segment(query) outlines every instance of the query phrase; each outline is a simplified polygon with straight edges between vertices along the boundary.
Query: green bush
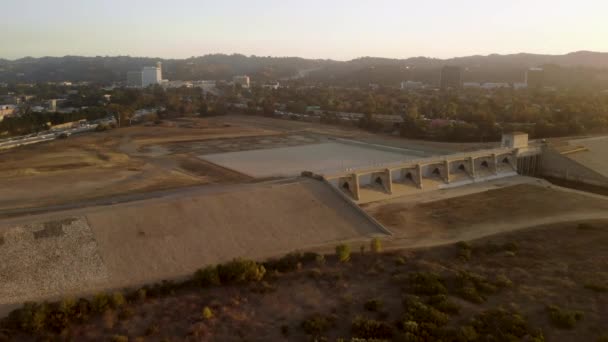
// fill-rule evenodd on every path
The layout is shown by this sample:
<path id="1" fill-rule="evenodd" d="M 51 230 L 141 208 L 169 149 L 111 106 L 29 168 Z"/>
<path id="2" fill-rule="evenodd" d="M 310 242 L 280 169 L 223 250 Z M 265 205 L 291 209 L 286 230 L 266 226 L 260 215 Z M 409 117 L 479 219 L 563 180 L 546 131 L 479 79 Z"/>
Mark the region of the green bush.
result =
<path id="1" fill-rule="evenodd" d="M 449 320 L 449 316 L 445 313 L 431 306 L 423 304 L 418 297 L 410 297 L 405 298 L 403 302 L 405 313 L 402 322 L 416 322 L 420 324 L 426 323 L 430 323 L 436 326 L 442 326 L 447 324 Z"/>
<path id="2" fill-rule="evenodd" d="M 75 316 L 77 307 L 77 301 L 73 298 L 65 298 L 59 303 L 58 307 L 58 311 L 67 316 L 67 317 L 71 317 Z"/>
<path id="3" fill-rule="evenodd" d="M 107 294 L 103 293 L 97 293 L 99 294 L 95 295 L 91 303 L 91 307 L 92 311 L 98 313 L 102 313 L 106 311 L 106 310 L 110 308 L 110 303 L 111 299 L 110 298 Z"/>
<path id="4" fill-rule="evenodd" d="M 211 308 L 207 306 L 206 305 L 203 309 L 202 314 L 203 319 L 208 320 L 213 318 L 214 316 L 214 314 Z"/>
<path id="5" fill-rule="evenodd" d="M 370 246 L 370 250 L 374 253 L 378 253 L 382 252 L 382 243 L 380 239 L 379 238 L 375 238 L 371 240 Z"/>
<path id="6" fill-rule="evenodd" d="M 314 314 L 308 318 L 301 323 L 301 327 L 305 333 L 316 336 L 326 332 L 333 328 L 335 325 L 335 318 L 330 316 L 326 316 L 319 314 Z"/>
<path id="7" fill-rule="evenodd" d="M 381 300 L 377 299 L 371 299 L 373 300 L 368 300 L 368 301 L 364 303 L 364 309 L 368 311 L 375 312 L 376 312 L 380 311 L 383 306 L 383 302 Z"/>
<path id="8" fill-rule="evenodd" d="M 87 321 L 92 310 L 91 304 L 88 300 L 84 298 L 80 298 L 76 303 L 76 305 L 74 311 L 73 320 L 79 323 L 83 323 Z"/>
<path id="9" fill-rule="evenodd" d="M 351 252 L 349 246 L 345 244 L 341 244 L 337 246 L 336 246 L 335 250 L 339 261 L 342 262 L 347 262 L 350 260 L 350 256 Z"/>
<path id="10" fill-rule="evenodd" d="M 451 314 L 458 314 L 460 310 L 460 306 L 456 303 L 450 300 L 447 295 L 441 294 L 438 295 L 430 296 L 427 302 L 427 304 L 444 313 Z"/>
<path id="11" fill-rule="evenodd" d="M 135 310 L 132 308 L 128 307 L 123 307 L 119 312 L 118 314 L 118 318 L 123 321 L 126 320 L 130 319 L 135 316 Z"/>
<path id="12" fill-rule="evenodd" d="M 595 292 L 608 292 L 608 285 L 606 285 L 598 283 L 586 283 L 585 285 L 584 283 L 584 288 L 591 290 Z"/>
<path id="13" fill-rule="evenodd" d="M 126 301 L 122 293 L 118 292 L 116 292 L 112 294 L 111 299 L 111 303 L 112 307 L 116 309 L 120 308 L 125 305 Z"/>
<path id="14" fill-rule="evenodd" d="M 287 272 L 291 272 L 301 268 L 302 254 L 295 252 L 294 253 L 290 253 L 284 256 L 277 260 L 270 260 L 264 263 L 264 267 L 268 270 L 276 270 L 283 273 Z"/>
<path id="15" fill-rule="evenodd" d="M 552 305 L 547 307 L 547 309 L 551 323 L 558 328 L 565 329 L 573 329 L 577 322 L 583 318 L 583 313 L 579 311 L 566 310 L 554 305 Z"/>
<path id="16" fill-rule="evenodd" d="M 193 278 L 194 282 L 200 286 L 206 287 L 207 286 L 217 286 L 221 284 L 217 266 L 213 265 L 214 266 L 208 266 L 195 272 Z"/>
<path id="17" fill-rule="evenodd" d="M 493 309 L 481 313 L 475 316 L 472 322 L 472 327 L 479 336 L 492 336 L 494 341 L 516 341 L 521 340 L 528 335 L 532 341 L 545 341 L 541 332 L 533 330 L 522 316 L 516 312 L 507 311 L 503 309 Z"/>
<path id="18" fill-rule="evenodd" d="M 324 255 L 320 255 L 320 254 L 316 256 L 315 261 L 318 266 L 323 266 L 325 264 L 326 260 Z"/>
<path id="19" fill-rule="evenodd" d="M 404 257 L 400 256 L 399 256 L 395 258 L 395 263 L 397 266 L 401 266 L 406 264 L 406 259 Z"/>
<path id="20" fill-rule="evenodd" d="M 428 295 L 447 294 L 447 290 L 443 282 L 443 279 L 437 274 L 429 272 L 417 272 L 409 275 L 409 281 L 411 288 L 412 292 L 419 295 Z"/>
<path id="21" fill-rule="evenodd" d="M 513 282 L 505 275 L 497 275 L 494 282 L 497 287 L 504 288 L 512 287 L 513 286 Z"/>
<path id="22" fill-rule="evenodd" d="M 352 323 L 351 331 L 354 336 L 359 338 L 370 339 L 390 339 L 393 337 L 394 331 L 393 327 L 388 323 L 382 321 L 378 321 L 364 318 L 358 316 Z"/>
<path id="23" fill-rule="evenodd" d="M 129 340 L 130 339 L 126 336 L 120 335 L 114 335 L 111 340 L 113 342 L 128 342 Z"/>
<path id="24" fill-rule="evenodd" d="M 488 281 L 486 277 L 472 272 L 462 271 L 458 275 L 455 280 L 455 293 L 464 299 L 474 303 L 481 303 L 486 301 L 486 295 L 495 293 L 498 290 L 496 286 Z"/>
<path id="25" fill-rule="evenodd" d="M 285 325 L 282 325 L 280 329 L 281 329 L 281 334 L 286 337 L 289 336 L 289 326 Z"/>
<path id="26" fill-rule="evenodd" d="M 221 283 L 228 284 L 234 284 L 245 283 L 253 281 L 258 281 L 262 279 L 266 271 L 263 265 L 259 265 L 254 261 L 242 259 L 235 259 L 232 261 L 218 266 L 218 273 Z"/>
<path id="27" fill-rule="evenodd" d="M 463 261 L 469 261 L 471 257 L 472 252 L 472 248 L 470 244 L 464 241 L 459 241 L 456 245 L 458 249 L 458 258 Z"/>

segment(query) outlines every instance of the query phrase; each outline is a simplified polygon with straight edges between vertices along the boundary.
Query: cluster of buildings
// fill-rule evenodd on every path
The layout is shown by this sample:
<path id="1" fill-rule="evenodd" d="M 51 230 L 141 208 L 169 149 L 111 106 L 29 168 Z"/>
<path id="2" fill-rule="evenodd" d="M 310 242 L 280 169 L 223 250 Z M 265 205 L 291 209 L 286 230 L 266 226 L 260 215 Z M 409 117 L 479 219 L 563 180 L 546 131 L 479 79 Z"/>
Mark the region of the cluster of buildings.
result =
<path id="1" fill-rule="evenodd" d="M 10 116 L 14 115 L 17 111 L 18 107 L 15 105 L 0 105 L 0 122 L 4 120 L 4 118 Z"/>
<path id="2" fill-rule="evenodd" d="M 505 82 L 463 82 L 462 68 L 457 66 L 452 66 L 448 65 L 443 67 L 440 74 L 439 85 L 440 89 L 444 90 L 449 89 L 476 88 L 488 90 L 494 89 L 505 88 L 521 89 L 528 88 L 543 88 L 545 85 L 544 78 L 544 70 L 541 68 L 531 68 L 527 70 L 526 69 L 524 82 L 509 83 Z M 401 90 L 414 90 L 423 89 L 428 86 L 422 82 L 408 80 L 401 82 Z"/>
<path id="3" fill-rule="evenodd" d="M 177 80 L 171 81 L 162 78 L 162 63 L 157 61 L 156 66 L 144 66 L 141 71 L 129 71 L 127 74 L 127 79 L 126 86 L 132 88 L 144 88 L 155 85 L 159 85 L 165 88 L 178 88 L 185 87 L 190 88 L 199 87 L 203 89 L 203 91 L 213 91 L 216 86 L 216 81 L 212 80 L 186 81 Z M 244 75 L 233 76 L 232 84 L 239 85 L 244 89 L 250 89 L 250 76 Z M 278 83 L 270 85 L 268 87 L 278 88 Z"/>
<path id="4" fill-rule="evenodd" d="M 163 83 L 162 74 L 162 62 L 157 62 L 156 66 L 149 66 L 143 67 L 141 71 L 129 71 L 127 74 L 127 87 L 138 88 L 145 88 L 152 85 L 160 85 Z"/>

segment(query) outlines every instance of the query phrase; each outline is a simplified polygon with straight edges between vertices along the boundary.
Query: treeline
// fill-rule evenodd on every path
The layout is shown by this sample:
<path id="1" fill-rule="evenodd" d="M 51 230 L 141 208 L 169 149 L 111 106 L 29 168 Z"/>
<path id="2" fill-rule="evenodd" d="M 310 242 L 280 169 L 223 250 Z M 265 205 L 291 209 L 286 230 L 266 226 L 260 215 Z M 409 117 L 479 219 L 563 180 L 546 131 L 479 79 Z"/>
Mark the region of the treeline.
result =
<path id="1" fill-rule="evenodd" d="M 107 116 L 110 114 L 105 108 L 99 107 L 91 107 L 70 113 L 34 113 L 27 107 L 22 114 L 18 116 L 5 117 L 0 123 L 0 134 L 12 136 L 23 135 L 46 130 L 51 126 L 84 119 L 89 120 L 96 120 Z"/>
<path id="2" fill-rule="evenodd" d="M 340 122 L 331 113 L 338 112 L 367 114 L 366 118 L 357 123 L 360 127 L 376 131 L 399 131 L 402 136 L 453 141 L 466 141 L 495 140 L 504 131 L 524 131 L 537 138 L 604 133 L 608 132 L 608 93 L 596 91 L 576 91 L 560 90 L 554 91 L 498 89 L 491 91 L 476 89 L 467 89 L 457 92 L 441 92 L 433 90 L 419 90 L 411 93 L 392 88 L 382 87 L 376 90 L 356 88 L 318 87 L 293 87 L 274 90 L 255 88 L 249 93 L 237 94 L 246 100 L 250 107 L 265 108 L 270 100 L 282 109 L 296 113 L 305 113 L 308 106 L 317 106 L 325 113 L 323 119 L 327 122 Z M 404 123 L 397 125 L 387 125 L 373 120 L 375 114 L 382 114 L 400 116 Z"/>

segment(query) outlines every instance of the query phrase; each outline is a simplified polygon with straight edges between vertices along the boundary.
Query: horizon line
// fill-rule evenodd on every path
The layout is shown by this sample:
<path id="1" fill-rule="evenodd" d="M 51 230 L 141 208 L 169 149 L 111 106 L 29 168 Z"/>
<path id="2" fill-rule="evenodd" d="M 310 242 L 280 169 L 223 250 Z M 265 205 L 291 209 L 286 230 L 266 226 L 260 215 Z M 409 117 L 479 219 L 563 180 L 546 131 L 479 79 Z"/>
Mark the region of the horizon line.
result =
<path id="1" fill-rule="evenodd" d="M 521 52 L 501 54 L 497 53 L 491 53 L 486 55 L 482 54 L 476 54 L 443 58 L 419 55 L 419 56 L 402 57 L 402 58 L 395 57 L 361 56 L 350 59 L 315 58 L 296 56 L 290 56 L 286 55 L 282 56 L 261 55 L 251 54 L 249 55 L 241 53 L 235 52 L 230 53 L 220 52 L 209 53 L 202 55 L 179 58 L 169 57 L 161 57 L 122 55 L 81 55 L 73 54 L 59 55 L 25 56 L 12 59 L 10 58 L 0 57 L 3 60 L 13 62 L 24 59 L 62 58 L 69 57 L 96 58 L 116 58 L 120 57 L 135 58 L 143 58 L 167 60 L 183 60 L 194 59 L 209 56 L 218 55 L 231 56 L 238 55 L 250 58 L 256 57 L 259 58 L 298 58 L 308 60 L 330 61 L 341 62 L 347 62 L 367 58 L 395 60 L 407 60 L 417 58 L 424 58 L 434 60 L 448 60 L 461 58 L 478 57 L 503 56 L 525 55 L 546 56 L 563 56 L 580 53 L 608 54 L 608 52 L 588 50 L 578 50 L 560 54 L 550 54 Z"/>

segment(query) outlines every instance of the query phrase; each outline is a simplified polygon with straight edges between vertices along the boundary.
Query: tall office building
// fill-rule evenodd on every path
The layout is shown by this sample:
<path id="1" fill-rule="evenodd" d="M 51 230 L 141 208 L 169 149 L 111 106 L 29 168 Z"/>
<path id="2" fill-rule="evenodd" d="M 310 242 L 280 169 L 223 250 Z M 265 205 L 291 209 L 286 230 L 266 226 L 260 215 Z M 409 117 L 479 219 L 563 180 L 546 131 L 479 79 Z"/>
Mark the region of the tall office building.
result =
<path id="1" fill-rule="evenodd" d="M 162 65 L 159 61 L 155 67 L 144 67 L 142 73 L 142 86 L 145 87 L 152 85 L 160 84 L 162 80 Z"/>
<path id="2" fill-rule="evenodd" d="M 530 68 L 530 69 L 526 71 L 525 78 L 525 82 L 528 88 L 540 88 L 544 86 L 544 70 L 541 68 Z"/>
<path id="3" fill-rule="evenodd" d="M 233 78 L 233 82 L 236 86 L 236 84 L 240 84 L 242 88 L 248 89 L 250 86 L 250 80 L 249 76 L 244 75 L 242 76 L 234 76 Z"/>
<path id="4" fill-rule="evenodd" d="M 141 88 L 143 85 L 143 73 L 140 71 L 131 71 L 127 73 L 127 85 L 128 87 L 137 88 Z"/>
<path id="5" fill-rule="evenodd" d="M 462 86 L 462 71 L 460 67 L 456 66 L 444 66 L 441 71 L 440 82 L 440 89 L 448 89 L 450 88 L 455 89 L 460 89 Z"/>

